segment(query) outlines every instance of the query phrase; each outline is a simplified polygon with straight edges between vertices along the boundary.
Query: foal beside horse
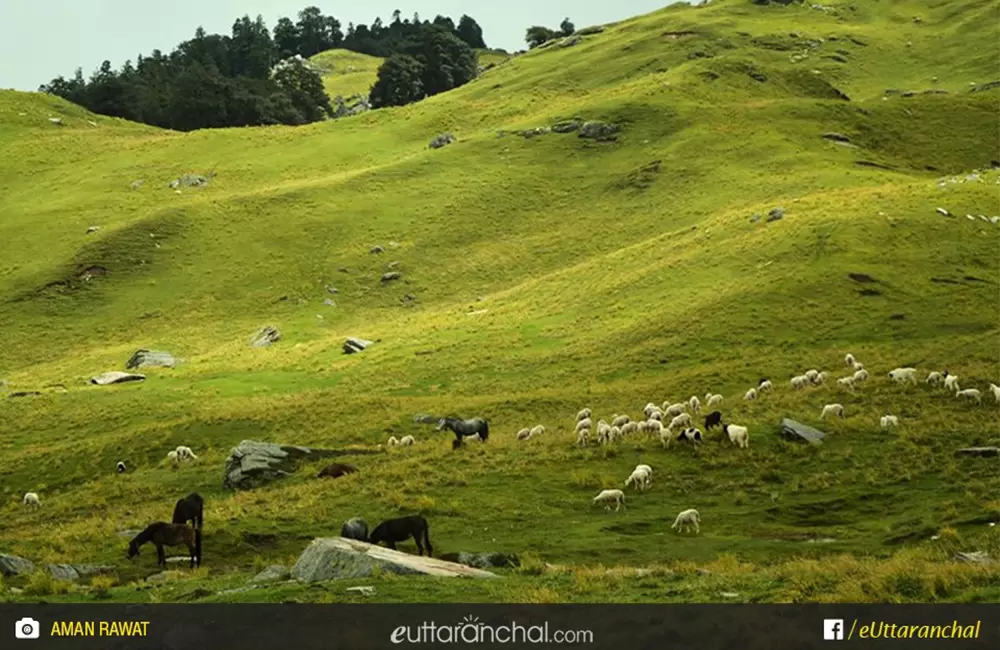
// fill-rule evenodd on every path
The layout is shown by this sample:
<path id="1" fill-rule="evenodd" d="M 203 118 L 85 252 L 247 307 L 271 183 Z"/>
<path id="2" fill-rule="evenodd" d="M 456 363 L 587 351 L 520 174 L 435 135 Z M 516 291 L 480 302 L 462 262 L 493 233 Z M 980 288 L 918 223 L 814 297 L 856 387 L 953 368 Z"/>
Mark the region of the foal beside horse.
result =
<path id="1" fill-rule="evenodd" d="M 489 431 L 488 424 L 486 420 L 482 418 L 474 418 L 465 420 L 458 418 L 446 417 L 439 420 L 437 430 L 440 431 L 447 428 L 455 433 L 456 438 L 452 445 L 453 449 L 458 449 L 461 445 L 464 437 L 469 437 L 478 436 L 482 443 L 488 439 Z"/>
<path id="2" fill-rule="evenodd" d="M 194 568 L 197 559 L 197 566 L 201 566 L 201 535 L 200 530 L 192 528 L 183 523 L 178 524 L 162 522 L 156 522 L 151 524 L 130 541 L 127 552 L 127 558 L 131 559 L 139 554 L 140 547 L 151 541 L 156 547 L 159 566 L 166 568 L 166 561 L 163 547 L 184 545 L 189 549 L 190 567 Z"/>
<path id="3" fill-rule="evenodd" d="M 413 515 L 384 521 L 374 528 L 367 542 L 374 544 L 384 541 L 389 548 L 395 550 L 395 543 L 404 541 L 412 536 L 417 546 L 419 555 L 423 555 L 425 544 L 428 557 L 432 557 L 432 548 L 429 538 L 429 531 L 428 524 L 425 518 L 419 515 Z"/>

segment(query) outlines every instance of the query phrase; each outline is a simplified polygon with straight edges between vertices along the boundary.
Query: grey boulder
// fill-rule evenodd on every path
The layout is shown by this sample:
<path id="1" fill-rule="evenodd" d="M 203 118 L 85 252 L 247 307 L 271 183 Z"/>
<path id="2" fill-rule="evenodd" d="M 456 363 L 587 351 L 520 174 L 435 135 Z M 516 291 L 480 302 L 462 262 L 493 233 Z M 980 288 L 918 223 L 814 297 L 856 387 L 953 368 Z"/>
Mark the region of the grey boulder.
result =
<path id="1" fill-rule="evenodd" d="M 364 519 L 357 517 L 349 520 L 344 523 L 341 529 L 340 535 L 344 538 L 362 541 L 367 541 L 369 532 L 368 525 Z"/>
<path id="2" fill-rule="evenodd" d="M 349 337 L 342 346 L 344 354 L 351 354 L 362 351 L 366 349 L 374 343 L 371 341 L 354 337 Z"/>
<path id="3" fill-rule="evenodd" d="M 176 360 L 170 353 L 145 349 L 139 349 L 132 355 L 126 363 L 126 369 L 131 370 L 144 367 L 162 367 L 173 368 L 176 364 Z"/>
<path id="4" fill-rule="evenodd" d="M 303 582 L 316 582 L 341 578 L 365 578 L 373 576 L 375 572 L 408 575 L 429 575 L 441 577 L 466 577 L 489 578 L 498 576 L 490 572 L 430 557 L 413 555 L 351 539 L 337 538 L 315 538 L 299 557 L 291 572 L 292 577 Z"/>
<path id="5" fill-rule="evenodd" d="M 312 460 L 332 456 L 337 452 L 290 445 L 280 445 L 272 443 L 244 440 L 237 447 L 233 448 L 226 462 L 223 483 L 224 487 L 232 489 L 251 489 L 292 474 L 301 460 Z"/>
<path id="6" fill-rule="evenodd" d="M 821 444 L 826 434 L 818 430 L 793 420 L 785 418 L 781 422 L 782 433 L 785 437 L 793 439 L 802 439 L 817 445 Z"/>
<path id="7" fill-rule="evenodd" d="M 18 556 L 0 553 L 0 575 L 10 577 L 8 576 L 24 575 L 34 572 L 35 567 L 34 563 Z"/>
<path id="8" fill-rule="evenodd" d="M 616 135 L 620 130 L 619 126 L 614 124 L 597 121 L 589 121 L 582 124 L 579 130 L 579 137 L 598 140 L 611 140 L 615 139 Z"/>
<path id="9" fill-rule="evenodd" d="M 446 133 L 436 136 L 429 144 L 429 148 L 438 149 L 448 145 L 456 141 L 455 136 L 450 133 Z"/>
<path id="10" fill-rule="evenodd" d="M 281 333 L 276 327 L 270 326 L 265 326 L 258 331 L 252 338 L 250 343 L 251 347 L 266 347 L 281 339 Z"/>
<path id="11" fill-rule="evenodd" d="M 282 565 L 270 565 L 251 579 L 250 583 L 258 583 L 273 582 L 285 580 L 289 577 L 290 573 L 286 567 Z"/>
<path id="12" fill-rule="evenodd" d="M 461 552 L 450 554 L 442 555 L 441 559 L 450 561 L 467 566 L 484 569 L 493 568 L 510 568 L 520 566 L 519 558 L 513 554 L 494 552 L 473 553 L 467 552 Z"/>

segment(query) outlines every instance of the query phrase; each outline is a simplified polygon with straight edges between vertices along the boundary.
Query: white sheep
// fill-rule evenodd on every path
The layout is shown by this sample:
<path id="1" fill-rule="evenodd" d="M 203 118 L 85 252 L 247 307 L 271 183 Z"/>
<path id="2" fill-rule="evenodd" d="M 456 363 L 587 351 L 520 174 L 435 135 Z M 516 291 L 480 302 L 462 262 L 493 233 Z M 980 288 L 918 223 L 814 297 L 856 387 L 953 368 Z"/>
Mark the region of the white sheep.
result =
<path id="1" fill-rule="evenodd" d="M 621 440 L 623 436 L 622 436 L 620 428 L 615 426 L 611 426 L 603 442 L 606 444 L 615 442 Z"/>
<path id="2" fill-rule="evenodd" d="M 686 413 L 683 413 L 673 418 L 667 428 L 672 431 L 679 426 L 686 426 L 690 425 L 692 420 L 690 415 Z"/>
<path id="3" fill-rule="evenodd" d="M 633 486 L 640 491 L 644 491 L 649 488 L 650 474 L 643 468 L 636 468 L 625 481 L 625 487 Z"/>
<path id="4" fill-rule="evenodd" d="M 602 420 L 599 422 L 597 432 L 597 439 L 600 444 L 606 441 L 610 435 L 611 431 L 611 426 Z"/>
<path id="5" fill-rule="evenodd" d="M 387 442 L 387 446 L 392 447 L 398 446 L 400 444 L 398 439 L 394 436 L 390 436 Z"/>
<path id="6" fill-rule="evenodd" d="M 577 433 L 585 429 L 589 430 L 592 426 L 592 422 L 590 418 L 586 418 L 577 422 L 575 430 Z"/>
<path id="7" fill-rule="evenodd" d="M 944 381 L 944 385 L 947 390 L 951 390 L 957 392 L 961 389 L 958 382 L 959 377 L 956 375 L 947 374 Z"/>
<path id="8" fill-rule="evenodd" d="M 660 408 L 660 407 L 650 401 L 643 409 L 644 415 L 648 418 L 651 412 Z"/>
<path id="9" fill-rule="evenodd" d="M 667 407 L 664 411 L 665 415 L 673 417 L 679 415 L 687 411 L 687 405 L 684 403 L 676 403 Z"/>
<path id="10" fill-rule="evenodd" d="M 630 422 L 630 417 L 626 415 L 619 415 L 612 418 L 612 426 L 620 427 Z"/>
<path id="11" fill-rule="evenodd" d="M 908 382 L 917 385 L 916 368 L 907 367 L 905 368 L 896 368 L 888 373 L 888 377 L 897 383 L 904 384 Z"/>
<path id="12" fill-rule="evenodd" d="M 751 388 L 744 394 L 743 399 L 748 401 L 751 400 L 756 400 L 758 396 L 758 392 L 756 388 Z"/>
<path id="13" fill-rule="evenodd" d="M 966 398 L 970 399 L 975 400 L 977 404 L 981 404 L 982 402 L 981 392 L 978 389 L 972 388 L 961 390 L 956 392 L 956 398 Z"/>
<path id="14" fill-rule="evenodd" d="M 860 362 L 855 361 L 851 366 L 854 371 L 858 371 L 859 370 L 864 369 L 864 365 Z"/>
<path id="15" fill-rule="evenodd" d="M 118 461 L 116 465 L 116 469 L 119 474 L 125 472 L 126 470 L 126 466 L 124 462 L 122 461 Z"/>
<path id="16" fill-rule="evenodd" d="M 623 491 L 619 489 L 607 489 L 601 491 L 597 496 L 592 499 L 592 504 L 596 504 L 600 503 L 605 505 L 605 510 L 610 510 L 612 502 L 615 506 L 615 512 L 619 511 L 620 508 L 624 506 L 625 499 L 625 495 Z"/>
<path id="17" fill-rule="evenodd" d="M 577 444 L 580 446 L 586 446 L 589 441 L 589 437 L 590 429 L 582 429 L 577 432 Z"/>
<path id="18" fill-rule="evenodd" d="M 883 429 L 887 429 L 891 427 L 898 427 L 899 423 L 898 417 L 894 415 L 885 415 L 880 418 L 880 427 Z"/>
<path id="19" fill-rule="evenodd" d="M 945 377 L 941 372 L 937 371 L 932 371 L 928 376 L 925 381 L 928 384 L 932 386 L 937 386 L 941 385 L 944 381 Z"/>
<path id="20" fill-rule="evenodd" d="M 865 369 L 860 369 L 853 374 L 852 378 L 855 383 L 859 382 L 863 382 L 869 378 L 869 372 Z"/>
<path id="21" fill-rule="evenodd" d="M 649 415 L 649 419 L 652 420 L 662 421 L 664 417 L 664 413 L 660 410 L 656 410 Z"/>
<path id="22" fill-rule="evenodd" d="M 669 447 L 676 437 L 676 433 L 672 430 L 668 428 L 664 428 L 660 430 L 659 435 L 662 447 L 665 449 Z"/>
<path id="23" fill-rule="evenodd" d="M 178 452 L 176 450 L 172 450 L 167 453 L 166 457 L 171 464 L 175 466 L 179 465 L 180 459 Z"/>
<path id="24" fill-rule="evenodd" d="M 576 418 L 577 422 L 578 422 L 591 417 L 592 413 L 591 408 L 584 408 L 578 412 Z"/>
<path id="25" fill-rule="evenodd" d="M 855 384 L 854 376 L 848 376 L 846 377 L 840 378 L 837 380 L 837 384 L 842 387 L 853 389 Z"/>
<path id="26" fill-rule="evenodd" d="M 856 361 L 856 359 L 854 355 L 848 352 L 845 356 L 845 365 L 848 366 L 853 366 L 853 365 Z"/>
<path id="27" fill-rule="evenodd" d="M 541 435 L 546 431 L 543 425 L 537 425 L 530 430 L 530 437 L 535 437 Z"/>
<path id="28" fill-rule="evenodd" d="M 37 493 L 31 492 L 26 492 L 23 498 L 23 505 L 28 506 L 34 508 L 38 508 L 41 506 L 39 497 Z"/>
<path id="29" fill-rule="evenodd" d="M 691 410 L 694 414 L 700 413 L 701 409 L 701 402 L 697 396 L 692 396 L 688 403 Z"/>
<path id="30" fill-rule="evenodd" d="M 820 419 L 826 419 L 827 415 L 835 416 L 839 416 L 840 418 L 844 418 L 844 407 L 838 403 L 830 404 L 824 406 L 821 413 Z"/>
<path id="31" fill-rule="evenodd" d="M 650 476 L 651 477 L 653 473 L 652 467 L 646 464 L 638 464 L 635 469 L 642 469 L 646 471 L 647 471 Z"/>
<path id="32" fill-rule="evenodd" d="M 516 441 L 525 441 L 531 439 L 531 430 L 527 428 L 523 428 L 517 432 L 516 437 Z"/>
<path id="33" fill-rule="evenodd" d="M 679 532 L 683 532 L 689 530 L 693 527 L 695 534 L 700 533 L 700 515 L 696 509 L 689 509 L 683 511 L 678 514 L 671 528 Z"/>
<path id="34" fill-rule="evenodd" d="M 764 392 L 773 390 L 773 385 L 771 381 L 767 379 L 762 379 L 757 388 L 758 392 Z"/>
<path id="35" fill-rule="evenodd" d="M 650 419 L 644 423 L 643 429 L 646 433 L 651 434 L 657 436 L 661 436 L 664 429 L 662 422 L 658 420 Z"/>
<path id="36" fill-rule="evenodd" d="M 723 424 L 723 432 L 730 439 L 731 443 L 741 448 L 748 448 L 749 444 L 749 433 L 747 427 L 730 424 Z"/>
<path id="37" fill-rule="evenodd" d="M 706 398 L 706 408 L 710 408 L 719 404 L 723 403 L 723 396 L 720 394 L 709 394 Z"/>
<path id="38" fill-rule="evenodd" d="M 176 449 L 177 455 L 179 460 L 183 461 L 188 460 L 194 460 L 198 458 L 193 452 L 191 448 L 186 446 L 178 446 Z"/>
<path id="39" fill-rule="evenodd" d="M 411 446 L 415 444 L 415 440 L 414 436 L 410 435 L 406 435 L 399 440 L 399 446 Z"/>
<path id="40" fill-rule="evenodd" d="M 993 383 L 990 383 L 989 389 L 998 404 L 1000 404 L 1000 386 Z"/>
<path id="41" fill-rule="evenodd" d="M 793 377 L 790 381 L 791 385 L 794 389 L 799 390 L 804 388 L 809 384 L 809 379 L 803 375 Z"/>
<path id="42" fill-rule="evenodd" d="M 827 371 L 821 371 L 813 382 L 816 385 L 820 385 L 824 384 L 828 378 L 830 373 Z"/>
<path id="43" fill-rule="evenodd" d="M 634 421 L 630 421 L 621 427 L 621 432 L 623 436 L 631 435 L 631 434 L 639 432 L 641 428 L 641 423 Z"/>
<path id="44" fill-rule="evenodd" d="M 807 380 L 811 383 L 815 381 L 819 374 L 819 371 L 815 369 L 811 369 L 806 371 L 803 376 L 805 376 Z"/>

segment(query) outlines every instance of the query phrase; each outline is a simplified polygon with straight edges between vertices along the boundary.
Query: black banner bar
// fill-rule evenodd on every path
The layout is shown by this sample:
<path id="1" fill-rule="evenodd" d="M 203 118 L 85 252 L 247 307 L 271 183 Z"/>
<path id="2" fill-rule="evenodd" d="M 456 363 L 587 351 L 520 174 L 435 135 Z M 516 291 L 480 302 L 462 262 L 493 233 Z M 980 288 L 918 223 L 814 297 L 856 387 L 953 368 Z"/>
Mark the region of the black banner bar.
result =
<path id="1" fill-rule="evenodd" d="M 265 604 L 227 605 L 105 605 L 21 604 L 0 606 L 0 647 L 24 650 L 230 650 L 373 650 L 387 648 L 572 648 L 627 650 L 653 649 L 742 650 L 776 650 L 857 648 L 926 648 L 931 649 L 1000 648 L 1000 605 L 713 605 L 345 605 Z"/>

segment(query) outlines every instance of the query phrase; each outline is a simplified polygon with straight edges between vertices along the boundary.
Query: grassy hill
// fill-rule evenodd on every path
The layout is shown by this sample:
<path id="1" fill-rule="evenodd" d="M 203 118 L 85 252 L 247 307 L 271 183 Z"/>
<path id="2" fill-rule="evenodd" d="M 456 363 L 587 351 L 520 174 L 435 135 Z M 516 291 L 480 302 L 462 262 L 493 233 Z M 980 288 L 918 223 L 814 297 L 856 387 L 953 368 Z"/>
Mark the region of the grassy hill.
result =
<path id="1" fill-rule="evenodd" d="M 323 52 L 311 57 L 310 61 L 321 70 L 325 90 L 332 99 L 339 95 L 346 97 L 356 94 L 367 95 L 377 78 L 378 69 L 382 63 L 383 59 L 343 49 L 336 49 Z"/>
<path id="2" fill-rule="evenodd" d="M 516 57 L 462 88 L 412 105 L 312 125 L 173 133 L 93 115 L 53 97 L 0 91 L 0 191 L 0 374 L 10 392 L 38 390 L 42 395 L 0 400 L 0 550 L 41 562 L 114 563 L 119 579 L 69 588 L 42 575 L 9 579 L 0 599 L 345 601 L 350 580 L 311 589 L 291 584 L 228 594 L 264 564 L 291 563 L 312 537 L 338 534 L 342 520 L 424 513 L 437 552 L 500 550 L 520 554 L 523 566 L 495 582 L 379 577 L 377 601 L 716 601 L 729 591 L 746 601 L 999 601 L 1000 566 L 955 563 L 955 551 L 1000 552 L 998 459 L 955 457 L 955 448 L 998 443 L 1000 423 L 992 397 L 970 407 L 941 390 L 892 386 L 885 373 L 898 366 L 949 370 L 980 391 L 1000 379 L 1000 226 L 978 218 L 998 215 L 1000 129 L 995 51 L 998 5 L 992 1 L 830 3 L 828 11 L 717 0 L 706 7 L 675 6 L 609 26 L 572 47 L 551 46 Z M 575 447 L 574 413 L 588 405 L 599 419 L 709 392 L 723 393 L 726 420 L 750 426 L 750 450 L 736 450 L 714 433 L 699 452 L 638 436 L 608 447 Z M 361 473 L 327 483 L 314 479 L 318 464 L 263 489 L 235 494 L 221 488 L 224 458 L 243 438 L 330 447 L 377 444 L 408 433 L 418 444 L 357 460 Z M 205 567 L 138 591 L 132 582 L 157 572 L 148 553 L 128 563 L 119 533 L 169 516 L 175 500 L 195 489 L 206 498 Z M 150 370 L 143 384 L 87 386 L 89 376 L 118 368 L 139 347 L 168 350 L 184 360 L 176 369 Z M 453 453 L 448 436 L 412 421 L 416 413 L 487 416 L 491 439 Z M 619 486 L 639 461 L 654 466 L 654 487 L 611 515 L 589 503 L 599 489 Z M 873 375 L 854 393 L 830 385 L 793 393 L 787 379 L 812 367 L 843 377 L 849 350 Z M 360 92 L 376 61 L 331 52 L 328 93 Z M 574 118 L 618 124 L 617 141 L 600 142 L 570 133 L 518 134 Z M 792 417 L 831 433 L 821 447 L 781 439 L 780 418 Z M 678 536 L 669 527 L 678 511 L 692 506 L 703 514 L 699 537 Z M 250 349 L 249 337 L 264 324 L 280 327 L 284 338 L 269 349 Z M 199 459 L 175 471 L 163 457 L 180 443 L 194 447 Z M 167 183 L 185 173 L 214 174 L 206 187 L 173 191 Z M 753 403 L 739 398 L 764 375 L 776 389 Z M 347 335 L 378 341 L 361 355 L 340 353 Z M 835 401 L 846 406 L 845 421 L 819 422 L 820 408 Z M 526 443 L 514 442 L 518 429 L 542 423 L 547 433 Z M 458 142 L 434 151 L 426 144 L 444 131 Z M 898 414 L 899 431 L 879 431 L 878 418 Z M 19 505 L 25 491 L 40 493 L 40 511 Z M 402 279 L 380 281 L 392 261 Z M 768 222 L 767 212 L 780 205 L 785 218 Z M 116 476 L 120 458 L 133 469 Z"/>

